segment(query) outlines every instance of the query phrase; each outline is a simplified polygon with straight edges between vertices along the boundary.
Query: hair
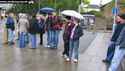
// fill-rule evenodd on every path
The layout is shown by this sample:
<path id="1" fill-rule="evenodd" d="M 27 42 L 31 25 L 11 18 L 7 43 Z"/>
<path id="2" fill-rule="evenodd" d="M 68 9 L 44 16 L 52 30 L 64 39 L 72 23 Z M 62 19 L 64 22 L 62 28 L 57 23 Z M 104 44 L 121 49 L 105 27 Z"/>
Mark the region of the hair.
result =
<path id="1" fill-rule="evenodd" d="M 119 14 L 118 16 L 123 19 L 125 19 L 125 14 Z"/>
<path id="2" fill-rule="evenodd" d="M 71 17 L 69 16 L 64 17 L 68 20 L 71 20 Z"/>

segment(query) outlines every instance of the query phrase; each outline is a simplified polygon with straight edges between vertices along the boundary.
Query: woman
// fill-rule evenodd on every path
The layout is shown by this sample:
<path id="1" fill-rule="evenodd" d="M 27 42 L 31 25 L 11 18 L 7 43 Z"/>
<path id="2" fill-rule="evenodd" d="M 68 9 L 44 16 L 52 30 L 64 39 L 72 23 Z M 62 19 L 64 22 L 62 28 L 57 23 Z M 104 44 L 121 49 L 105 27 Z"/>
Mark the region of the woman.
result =
<path id="1" fill-rule="evenodd" d="M 72 18 L 70 16 L 66 16 L 65 29 L 64 27 L 63 38 L 64 46 L 64 50 L 62 54 L 64 57 L 65 58 L 69 57 L 69 46 L 70 34 L 71 23 L 72 23 L 70 19 Z"/>
<path id="2" fill-rule="evenodd" d="M 28 18 L 27 20 L 27 16 L 23 15 L 25 16 L 20 17 L 18 24 L 19 30 L 19 46 L 20 48 L 24 48 L 26 45 L 26 37 L 28 33 L 29 23 Z"/>
<path id="3" fill-rule="evenodd" d="M 70 36 L 69 47 L 69 58 L 65 59 L 68 61 L 71 61 L 72 59 L 73 53 L 74 55 L 73 60 L 76 64 L 78 62 L 79 50 L 78 52 L 79 46 L 79 40 L 80 38 L 83 34 L 82 28 L 79 24 L 79 20 L 75 18 L 73 18 L 73 24 L 72 22 L 73 26 L 73 29 L 72 27 Z"/>

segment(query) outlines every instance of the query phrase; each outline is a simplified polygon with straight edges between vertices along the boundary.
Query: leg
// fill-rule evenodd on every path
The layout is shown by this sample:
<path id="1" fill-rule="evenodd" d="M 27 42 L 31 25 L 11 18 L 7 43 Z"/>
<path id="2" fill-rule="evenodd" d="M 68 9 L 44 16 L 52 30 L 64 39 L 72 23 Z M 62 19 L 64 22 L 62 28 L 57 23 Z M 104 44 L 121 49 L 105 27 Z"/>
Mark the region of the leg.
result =
<path id="1" fill-rule="evenodd" d="M 79 52 L 78 48 L 79 50 L 79 40 L 75 40 L 77 41 L 74 41 L 74 59 L 78 60 Z"/>
<path id="2" fill-rule="evenodd" d="M 115 43 L 113 42 L 112 41 L 108 47 L 107 55 L 105 60 L 102 61 L 106 62 L 111 63 L 111 61 L 114 55 L 115 49 Z"/>
<path id="3" fill-rule="evenodd" d="M 40 33 L 40 45 L 43 45 L 43 33 Z"/>
<path id="4" fill-rule="evenodd" d="M 69 58 L 69 47 L 70 49 L 69 45 L 69 41 L 67 41 L 66 46 L 66 54 Z"/>
<path id="5" fill-rule="evenodd" d="M 54 43 L 53 43 L 55 48 L 59 47 L 58 46 L 59 38 L 58 40 L 59 36 L 59 30 L 55 30 L 54 35 L 53 33 L 54 37 Z"/>
<path id="6" fill-rule="evenodd" d="M 50 31 L 49 29 L 47 32 L 47 47 L 50 47 L 50 41 L 51 43 L 50 39 L 50 34 L 51 36 Z"/>
<path id="7" fill-rule="evenodd" d="M 109 68 L 109 71 L 117 71 L 119 65 L 125 54 L 125 49 L 119 49 L 119 45 L 118 47 L 116 47 L 115 53 L 113 58 L 112 61 L 112 62 Z"/>
<path id="8" fill-rule="evenodd" d="M 48 30 L 47 35 L 47 47 L 52 47 L 52 41 L 53 43 L 52 38 L 52 31 L 50 30 Z"/>
<path id="9" fill-rule="evenodd" d="M 66 53 L 66 48 L 67 44 L 66 46 L 66 41 L 64 41 L 64 50 L 62 54 L 65 55 Z"/>
<path id="10" fill-rule="evenodd" d="M 73 42 L 74 44 L 73 40 L 70 40 L 69 47 L 69 55 L 70 61 L 72 59 L 73 51 Z"/>
<path id="11" fill-rule="evenodd" d="M 63 55 L 67 55 L 65 56 L 69 57 L 69 41 L 64 41 L 64 48 Z"/>
<path id="12" fill-rule="evenodd" d="M 50 41 L 51 48 L 54 48 L 55 46 L 55 39 L 56 35 L 55 30 L 51 30 L 51 43 Z"/>
<path id="13" fill-rule="evenodd" d="M 19 42 L 19 46 L 20 48 L 24 48 L 25 46 L 25 36 L 23 32 L 20 33 Z"/>
<path id="14" fill-rule="evenodd" d="M 7 37 L 9 37 L 8 41 L 13 44 L 14 43 L 13 39 L 14 41 L 14 31 L 10 29 L 8 29 L 9 36 Z"/>
<path id="15" fill-rule="evenodd" d="M 31 34 L 31 42 L 32 48 L 36 48 L 36 34 Z"/>
<path id="16" fill-rule="evenodd" d="M 111 63 L 111 61 L 114 55 L 115 49 L 115 43 L 111 43 L 111 44 L 108 48 L 107 57 L 107 61 L 108 59 Z"/>

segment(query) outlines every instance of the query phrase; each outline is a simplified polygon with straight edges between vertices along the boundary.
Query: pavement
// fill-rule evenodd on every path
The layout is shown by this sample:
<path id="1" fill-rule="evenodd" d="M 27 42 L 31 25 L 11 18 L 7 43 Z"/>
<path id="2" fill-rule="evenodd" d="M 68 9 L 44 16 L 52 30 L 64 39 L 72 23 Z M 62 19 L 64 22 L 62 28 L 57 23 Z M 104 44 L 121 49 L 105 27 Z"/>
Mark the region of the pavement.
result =
<path id="1" fill-rule="evenodd" d="M 106 58 L 105 57 L 107 48 L 106 48 L 108 44 L 110 36 L 110 33 L 107 33 L 97 32 L 94 34 L 91 32 L 85 31 L 85 32 L 84 36 L 80 39 L 80 53 L 79 62 L 77 63 L 73 63 L 65 62 L 65 59 L 61 56 L 62 54 L 63 49 L 63 45 L 62 38 L 61 38 L 60 39 L 59 48 L 57 50 L 53 50 L 48 48 L 46 48 L 43 46 L 38 45 L 38 48 L 36 49 L 29 49 L 30 45 L 25 48 L 19 48 L 17 43 L 13 46 L 6 45 L 2 45 L 2 43 L 1 42 L 0 53 L 0 71 L 106 71 L 106 66 L 103 62 L 102 64 L 102 59 Z M 44 46 L 46 43 L 46 35 L 44 35 Z M 62 32 L 60 35 L 60 38 L 61 36 Z"/>

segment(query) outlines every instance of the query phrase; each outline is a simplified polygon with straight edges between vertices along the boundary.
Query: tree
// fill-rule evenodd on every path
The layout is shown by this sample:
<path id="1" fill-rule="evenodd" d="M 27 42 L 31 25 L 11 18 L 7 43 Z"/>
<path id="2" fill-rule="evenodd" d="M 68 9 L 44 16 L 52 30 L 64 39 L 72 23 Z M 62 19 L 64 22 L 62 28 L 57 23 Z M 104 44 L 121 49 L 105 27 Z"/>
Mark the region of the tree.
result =
<path id="1" fill-rule="evenodd" d="M 78 9 L 79 1 L 80 0 L 73 1 L 75 0 L 40 0 L 40 2 L 38 2 L 38 1 L 33 4 L 17 4 L 13 5 L 12 9 L 9 11 L 17 12 L 15 13 L 23 12 L 30 13 L 34 13 L 35 10 L 35 12 L 39 10 L 39 6 L 40 4 L 40 8 L 47 7 L 49 7 L 56 8 L 57 12 L 59 10 L 69 9 L 76 10 Z"/>
<path id="2" fill-rule="evenodd" d="M 91 0 L 83 0 L 84 5 L 85 4 L 89 4 Z"/>

